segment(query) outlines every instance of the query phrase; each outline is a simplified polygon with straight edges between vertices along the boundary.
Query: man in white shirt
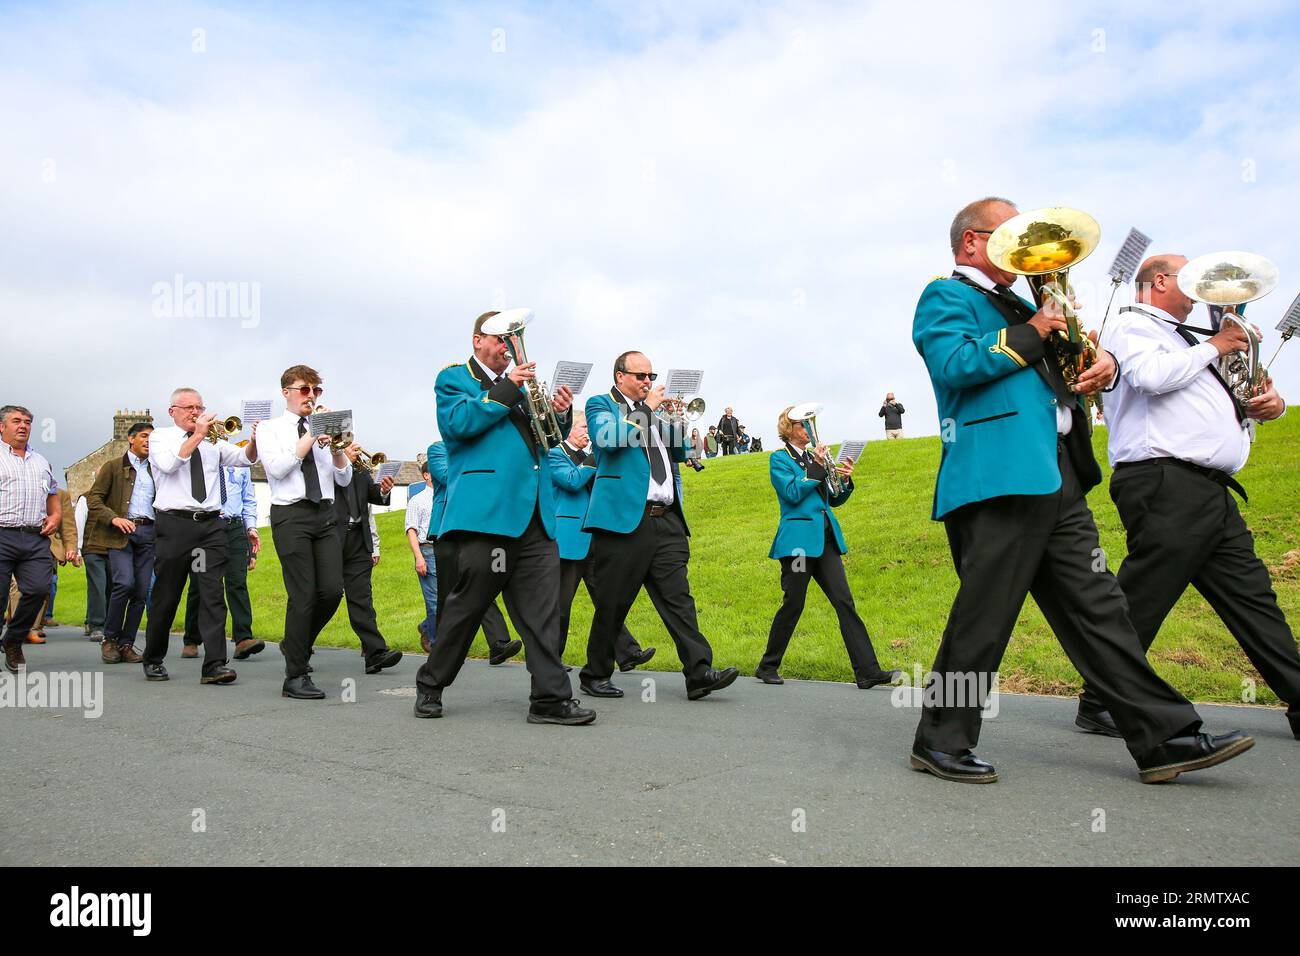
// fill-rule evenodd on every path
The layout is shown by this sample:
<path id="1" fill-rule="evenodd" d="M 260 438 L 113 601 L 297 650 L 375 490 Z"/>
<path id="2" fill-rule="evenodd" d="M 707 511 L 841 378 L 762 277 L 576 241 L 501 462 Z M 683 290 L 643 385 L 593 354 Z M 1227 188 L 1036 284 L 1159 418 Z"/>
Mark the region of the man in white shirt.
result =
<path id="1" fill-rule="evenodd" d="M 1290 705 L 1287 714 L 1293 734 L 1300 739 L 1300 653 L 1231 491 L 1247 497 L 1233 476 L 1246 464 L 1251 444 L 1249 421 L 1269 421 L 1282 415 L 1286 406 L 1272 384 L 1239 406 L 1216 371 L 1220 357 L 1247 348 L 1246 334 L 1230 322 L 1200 343 L 1185 324 L 1196 302 L 1181 292 L 1176 277 L 1188 259 L 1167 254 L 1150 257 L 1136 275 L 1136 305 L 1122 309 L 1106 329 L 1101 345 L 1117 356 L 1122 378 L 1107 400 L 1108 454 L 1114 469 L 1110 490 L 1128 534 L 1128 553 L 1117 575 L 1144 650 L 1148 651 L 1168 613 L 1190 583 L 1206 598 L 1272 689 Z M 1076 722 L 1085 731 L 1116 735 L 1104 699 L 1085 686 Z"/>
<path id="2" fill-rule="evenodd" d="M 350 484 L 353 466 L 342 448 L 331 452 L 329 436 L 312 436 L 308 420 L 324 391 L 320 373 L 302 364 L 285 369 L 280 382 L 286 405 L 285 414 L 258 424 L 257 443 L 271 492 L 270 523 L 288 598 L 281 651 L 285 659 L 286 675 L 281 696 L 297 699 L 323 699 L 326 695 L 311 681 L 309 660 L 316 638 L 337 610 L 344 592 L 342 554 L 336 537 L 334 496 Z"/>
<path id="3" fill-rule="evenodd" d="M 169 633 L 186 581 L 191 578 L 199 590 L 198 631 L 206 651 L 200 681 L 204 684 L 227 684 L 236 680 L 236 672 L 226 666 L 224 579 L 230 551 L 220 511 L 228 496 L 224 475 L 224 467 L 250 467 L 257 459 L 255 438 L 242 448 L 223 440 L 207 441 L 215 416 L 206 409 L 199 391 L 184 386 L 173 391 L 168 410 L 174 426 L 156 429 L 149 436 L 149 463 L 154 485 L 154 583 L 150 599 L 143 667 L 147 681 L 169 680 L 163 661 L 168 651 Z"/>

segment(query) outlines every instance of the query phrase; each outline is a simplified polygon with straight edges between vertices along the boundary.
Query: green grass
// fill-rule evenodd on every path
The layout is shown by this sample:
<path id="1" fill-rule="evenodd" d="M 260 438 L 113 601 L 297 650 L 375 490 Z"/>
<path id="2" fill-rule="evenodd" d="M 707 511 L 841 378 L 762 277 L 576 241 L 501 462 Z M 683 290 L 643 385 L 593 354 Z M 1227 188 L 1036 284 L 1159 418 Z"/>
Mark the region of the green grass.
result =
<path id="1" fill-rule="evenodd" d="M 869 443 L 857 470 L 857 491 L 838 512 L 850 550 L 845 560 L 849 582 L 884 666 L 929 669 L 957 586 L 942 525 L 928 519 L 940 444 L 936 437 Z M 709 459 L 702 474 L 684 470 L 686 511 L 692 527 L 691 583 L 703 629 L 721 666 L 737 665 L 750 674 L 764 650 L 769 624 L 780 600 L 778 563 L 766 558 L 777 519 L 776 499 L 768 478 L 768 454 Z M 1300 415 L 1262 426 L 1250 463 L 1240 476 L 1252 499 L 1242 510 L 1256 538 L 1257 551 L 1271 570 L 1283 612 L 1293 621 L 1300 610 L 1300 527 L 1294 508 L 1295 466 L 1300 460 Z M 1150 654 L 1158 672 L 1193 700 L 1241 702 L 1244 678 L 1255 678 L 1260 704 L 1277 702 L 1213 611 L 1191 588 L 1166 622 Z M 417 622 L 423 618 L 423 603 L 402 529 L 403 516 L 396 512 L 378 516 L 383 557 L 374 575 L 375 601 L 382 631 L 392 646 L 418 651 Z M 1030 599 L 1020 617 L 1001 669 L 1003 690 L 1069 695 L 1082 683 Z M 834 613 L 814 586 L 782 668 L 786 677 L 847 681 L 852 677 Z M 270 534 L 264 531 L 264 553 L 250 579 L 257 636 L 279 640 L 285 611 L 284 589 Z M 631 613 L 628 625 L 643 645 L 657 646 L 656 669 L 679 667 L 671 641 L 644 593 Z M 1126 551 L 1123 530 L 1104 483 L 1089 496 L 1110 566 L 1117 569 Z M 84 602 L 84 574 L 64 568 L 56 611 L 67 622 L 80 618 Z M 581 588 L 574 606 L 566 661 L 582 664 L 592 605 Z M 321 636 L 322 645 L 359 647 L 342 610 Z M 1099 460 L 1105 462 L 1105 431 L 1099 428 L 1094 438 Z M 479 635 L 470 654 L 486 657 L 486 646 Z"/>

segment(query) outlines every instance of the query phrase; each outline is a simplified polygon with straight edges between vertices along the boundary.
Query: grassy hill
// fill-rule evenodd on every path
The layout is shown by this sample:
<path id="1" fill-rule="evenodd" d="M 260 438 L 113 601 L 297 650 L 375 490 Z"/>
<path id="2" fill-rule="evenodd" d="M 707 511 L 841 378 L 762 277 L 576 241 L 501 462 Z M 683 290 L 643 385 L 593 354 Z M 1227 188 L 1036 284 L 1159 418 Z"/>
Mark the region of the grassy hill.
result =
<path id="1" fill-rule="evenodd" d="M 936 438 L 870 442 L 857 469 L 857 491 L 838 512 L 850 550 L 845 560 L 849 581 L 884 667 L 929 669 L 957 586 L 942 525 L 928 519 L 940 441 Z M 778 564 L 766 557 L 778 518 L 775 496 L 768 479 L 768 454 L 709 459 L 702 474 L 684 470 L 684 502 L 692 530 L 691 582 L 703 630 L 715 649 L 715 661 L 752 673 L 764 649 L 770 621 L 780 601 Z M 1271 570 L 1282 608 L 1292 622 L 1300 621 L 1300 528 L 1294 503 L 1296 465 L 1300 462 L 1300 416 L 1294 414 L 1261 427 L 1250 463 L 1239 477 L 1252 499 L 1242 510 L 1256 538 L 1258 552 Z M 1150 656 L 1159 673 L 1194 700 L 1241 702 L 1244 678 L 1256 680 L 1259 703 L 1278 703 L 1212 610 L 1191 588 L 1166 622 Z M 399 512 L 378 516 L 383 557 L 373 579 L 381 628 L 392 645 L 418 652 L 417 622 L 423 618 L 423 606 Z M 1077 692 L 1081 681 L 1030 599 L 1021 615 L 1001 670 L 1003 690 L 1068 695 Z M 814 586 L 782 669 L 786 677 L 850 681 L 851 674 L 834 613 Z M 273 543 L 267 534 L 262 559 L 250 578 L 257 635 L 277 641 L 282 633 L 285 597 Z M 644 593 L 630 615 L 629 626 L 642 644 L 658 647 L 655 668 L 678 667 L 672 643 Z M 1117 569 L 1126 551 L 1123 531 L 1105 483 L 1089 496 L 1110 566 Z M 583 588 L 575 602 L 566 661 L 581 665 L 592 607 Z M 66 621 L 79 619 L 84 599 L 84 575 L 64 573 L 57 609 Z M 342 609 L 320 638 L 327 645 L 358 647 Z M 1100 461 L 1105 462 L 1105 431 L 1099 428 L 1093 438 Z M 470 653 L 487 655 L 481 635 Z"/>

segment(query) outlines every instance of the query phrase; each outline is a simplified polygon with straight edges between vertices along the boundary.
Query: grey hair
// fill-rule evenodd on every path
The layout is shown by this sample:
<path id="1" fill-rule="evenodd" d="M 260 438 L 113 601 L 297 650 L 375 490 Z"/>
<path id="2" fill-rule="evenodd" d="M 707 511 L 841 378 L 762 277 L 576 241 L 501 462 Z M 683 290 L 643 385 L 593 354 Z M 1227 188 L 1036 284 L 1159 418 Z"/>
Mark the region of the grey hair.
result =
<path id="1" fill-rule="evenodd" d="M 963 234 L 966 230 L 978 228 L 983 225 L 985 214 L 989 206 L 996 204 L 1004 204 L 1015 208 L 1015 203 L 1008 199 L 996 196 L 988 196 L 965 205 L 955 216 L 950 227 L 950 244 L 953 255 L 957 255 L 960 248 Z"/>
<path id="2" fill-rule="evenodd" d="M 0 421 L 4 420 L 12 413 L 17 412 L 23 415 L 29 419 L 33 419 L 34 417 L 31 411 L 24 406 L 8 404 L 0 408 Z"/>
<path id="3" fill-rule="evenodd" d="M 189 393 L 197 395 L 201 397 L 201 393 L 197 389 L 190 387 L 180 387 L 173 390 L 170 397 L 169 403 L 169 407 L 176 405 L 178 399 L 181 395 Z"/>

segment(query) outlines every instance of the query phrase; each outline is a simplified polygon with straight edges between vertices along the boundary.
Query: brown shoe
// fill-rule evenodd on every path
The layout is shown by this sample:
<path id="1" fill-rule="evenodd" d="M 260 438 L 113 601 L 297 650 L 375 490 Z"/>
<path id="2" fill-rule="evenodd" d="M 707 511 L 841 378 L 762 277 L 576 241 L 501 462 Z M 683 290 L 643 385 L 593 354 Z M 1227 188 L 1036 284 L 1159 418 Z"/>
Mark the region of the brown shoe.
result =
<path id="1" fill-rule="evenodd" d="M 140 663 L 143 659 L 137 650 L 130 643 L 125 645 L 119 645 L 120 662 L 125 663 Z"/>
<path id="2" fill-rule="evenodd" d="M 33 630 L 28 635 L 26 639 L 26 643 L 31 644 L 45 644 L 46 640 L 41 631 L 37 630 Z"/>
<path id="3" fill-rule="evenodd" d="M 26 665 L 22 644 L 8 644 L 7 642 L 4 646 L 5 666 L 11 673 L 17 673 L 19 668 Z"/>
<path id="4" fill-rule="evenodd" d="M 115 642 L 105 639 L 101 645 L 101 658 L 104 664 L 113 664 L 121 662 L 122 658 L 119 646 Z"/>
<path id="5" fill-rule="evenodd" d="M 260 653 L 265 647 L 265 642 L 259 639 L 251 638 L 237 642 L 235 646 L 235 651 L 233 656 L 235 660 L 244 660 L 254 654 Z"/>
<path id="6" fill-rule="evenodd" d="M 181 653 L 182 658 L 193 659 L 198 658 L 198 645 L 185 644 Z"/>

